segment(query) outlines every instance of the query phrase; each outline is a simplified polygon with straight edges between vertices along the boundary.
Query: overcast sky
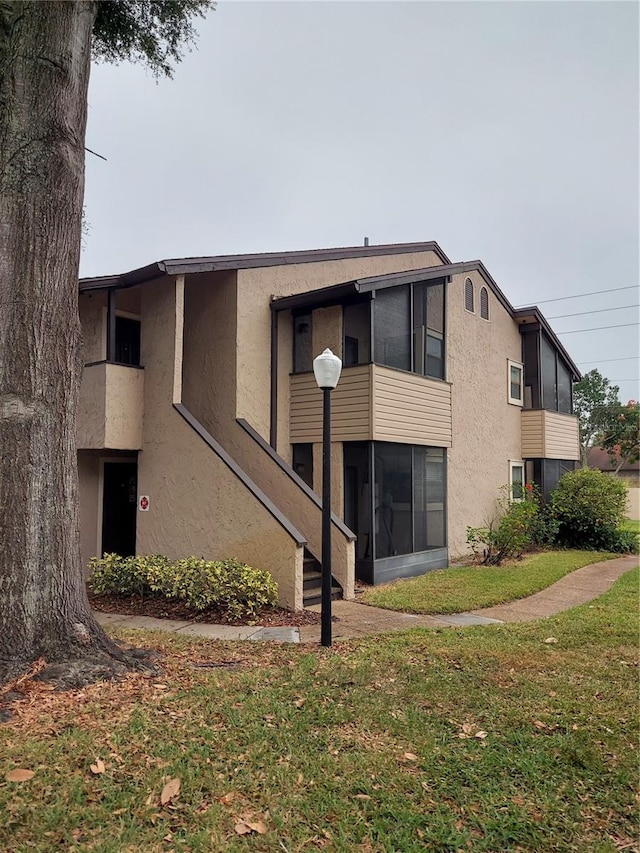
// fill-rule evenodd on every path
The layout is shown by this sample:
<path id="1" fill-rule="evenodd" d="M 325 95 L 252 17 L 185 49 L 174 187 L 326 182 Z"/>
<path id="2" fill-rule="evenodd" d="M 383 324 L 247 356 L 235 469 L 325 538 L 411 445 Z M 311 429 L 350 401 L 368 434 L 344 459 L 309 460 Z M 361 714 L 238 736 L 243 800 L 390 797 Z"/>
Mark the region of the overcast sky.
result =
<path id="1" fill-rule="evenodd" d="M 481 258 L 514 305 L 538 304 L 548 318 L 590 310 L 598 313 L 550 320 L 556 331 L 616 326 L 606 330 L 559 335 L 582 371 L 597 367 L 621 387 L 621 398 L 638 398 L 639 207 L 638 4 L 634 2 L 243 2 L 224 0 L 198 25 L 198 48 L 179 65 L 173 81 L 156 82 L 142 67 L 95 65 L 92 71 L 87 145 L 107 158 L 107 162 L 87 154 L 87 216 L 90 228 L 82 258 L 82 275 L 112 274 L 171 257 L 359 245 L 367 235 L 372 243 L 436 240 L 453 261 Z M 546 300 L 623 287 L 631 289 L 557 302 Z"/>

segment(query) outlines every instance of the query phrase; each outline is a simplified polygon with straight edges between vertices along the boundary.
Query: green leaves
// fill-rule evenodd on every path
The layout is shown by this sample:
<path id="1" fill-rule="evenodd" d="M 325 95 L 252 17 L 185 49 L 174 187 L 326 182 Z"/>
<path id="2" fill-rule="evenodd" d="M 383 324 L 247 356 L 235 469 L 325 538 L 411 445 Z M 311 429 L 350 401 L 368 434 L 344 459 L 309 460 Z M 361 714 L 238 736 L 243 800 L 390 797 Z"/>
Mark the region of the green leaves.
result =
<path id="1" fill-rule="evenodd" d="M 99 0 L 93 32 L 93 53 L 95 58 L 116 64 L 125 60 L 141 63 L 148 66 L 155 75 L 172 77 L 173 67 L 181 61 L 184 52 L 195 40 L 195 30 L 192 22 L 194 18 L 203 17 L 209 9 L 215 8 L 214 0 L 117 0 Z"/>
<path id="2" fill-rule="evenodd" d="M 233 618 L 252 618 L 264 607 L 277 604 L 278 586 L 268 571 L 253 568 L 235 559 L 211 561 L 193 557 L 172 561 L 161 555 L 152 555 L 123 558 L 115 554 L 106 554 L 102 559 L 91 558 L 89 585 L 94 592 L 127 596 L 156 594 L 171 600 L 179 600 L 199 611 L 215 606 L 226 610 Z"/>

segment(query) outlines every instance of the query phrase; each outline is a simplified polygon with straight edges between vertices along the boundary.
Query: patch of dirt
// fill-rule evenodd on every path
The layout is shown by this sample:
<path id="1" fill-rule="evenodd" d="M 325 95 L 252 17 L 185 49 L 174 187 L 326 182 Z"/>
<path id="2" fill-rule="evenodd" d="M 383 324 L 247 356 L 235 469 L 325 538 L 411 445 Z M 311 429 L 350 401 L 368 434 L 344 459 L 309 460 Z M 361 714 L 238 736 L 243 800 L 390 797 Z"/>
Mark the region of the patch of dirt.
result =
<path id="1" fill-rule="evenodd" d="M 147 616 L 163 619 L 167 619 L 215 624 L 236 625 L 247 624 L 247 620 L 233 618 L 223 610 L 212 608 L 202 611 L 197 611 L 180 602 L 169 601 L 163 598 L 132 596 L 120 596 L 103 594 L 97 595 L 88 590 L 89 602 L 94 610 L 105 613 L 115 613 L 136 616 Z M 276 627 L 280 626 L 297 627 L 320 623 L 320 614 L 309 610 L 291 611 L 276 607 L 268 607 L 262 609 L 251 622 L 254 624 L 267 627 Z"/>

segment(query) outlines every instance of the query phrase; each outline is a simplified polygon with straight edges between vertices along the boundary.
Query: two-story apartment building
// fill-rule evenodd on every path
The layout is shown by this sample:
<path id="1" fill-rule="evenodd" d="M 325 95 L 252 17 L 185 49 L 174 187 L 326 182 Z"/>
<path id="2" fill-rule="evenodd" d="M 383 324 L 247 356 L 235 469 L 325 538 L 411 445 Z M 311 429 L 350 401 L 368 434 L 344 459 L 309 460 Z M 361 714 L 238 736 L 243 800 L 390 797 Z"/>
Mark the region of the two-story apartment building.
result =
<path id="1" fill-rule="evenodd" d="M 510 482 L 516 496 L 527 481 L 536 481 L 546 493 L 579 457 L 577 421 L 572 414 L 571 385 L 580 374 L 537 307 L 515 310 L 480 261 L 453 264 L 434 242 L 281 253 L 166 260 L 120 275 L 81 280 L 79 293 L 85 360 L 78 431 L 83 557 L 104 552 L 235 557 L 271 571 L 278 582 L 283 605 L 300 608 L 314 582 L 321 537 L 321 396 L 312 374 L 312 359 L 328 346 L 343 359 L 342 377 L 332 396 L 333 542 L 334 576 L 345 597 L 352 597 L 356 578 L 373 584 L 447 565 L 451 556 L 466 552 L 466 526 L 482 526 L 493 516 L 499 486 Z"/>

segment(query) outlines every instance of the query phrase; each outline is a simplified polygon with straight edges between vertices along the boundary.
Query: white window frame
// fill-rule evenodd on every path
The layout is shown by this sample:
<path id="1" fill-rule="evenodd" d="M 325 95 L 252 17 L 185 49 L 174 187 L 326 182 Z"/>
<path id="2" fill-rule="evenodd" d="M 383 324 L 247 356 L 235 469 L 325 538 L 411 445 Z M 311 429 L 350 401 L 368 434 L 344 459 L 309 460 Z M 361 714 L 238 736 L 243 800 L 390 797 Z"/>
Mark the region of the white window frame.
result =
<path id="1" fill-rule="evenodd" d="M 509 495 L 511 501 L 519 502 L 524 500 L 524 496 L 526 484 L 526 469 L 525 462 L 521 460 L 509 460 Z M 522 495 L 519 497 L 515 497 L 513 493 L 513 472 L 515 468 L 519 468 L 522 472 Z"/>
<path id="2" fill-rule="evenodd" d="M 522 363 L 509 359 L 507 361 L 507 395 L 509 404 L 515 405 L 523 407 L 524 403 L 524 366 Z M 512 368 L 516 368 L 520 370 L 521 379 L 520 386 L 521 394 L 519 399 L 511 396 L 511 372 Z"/>

